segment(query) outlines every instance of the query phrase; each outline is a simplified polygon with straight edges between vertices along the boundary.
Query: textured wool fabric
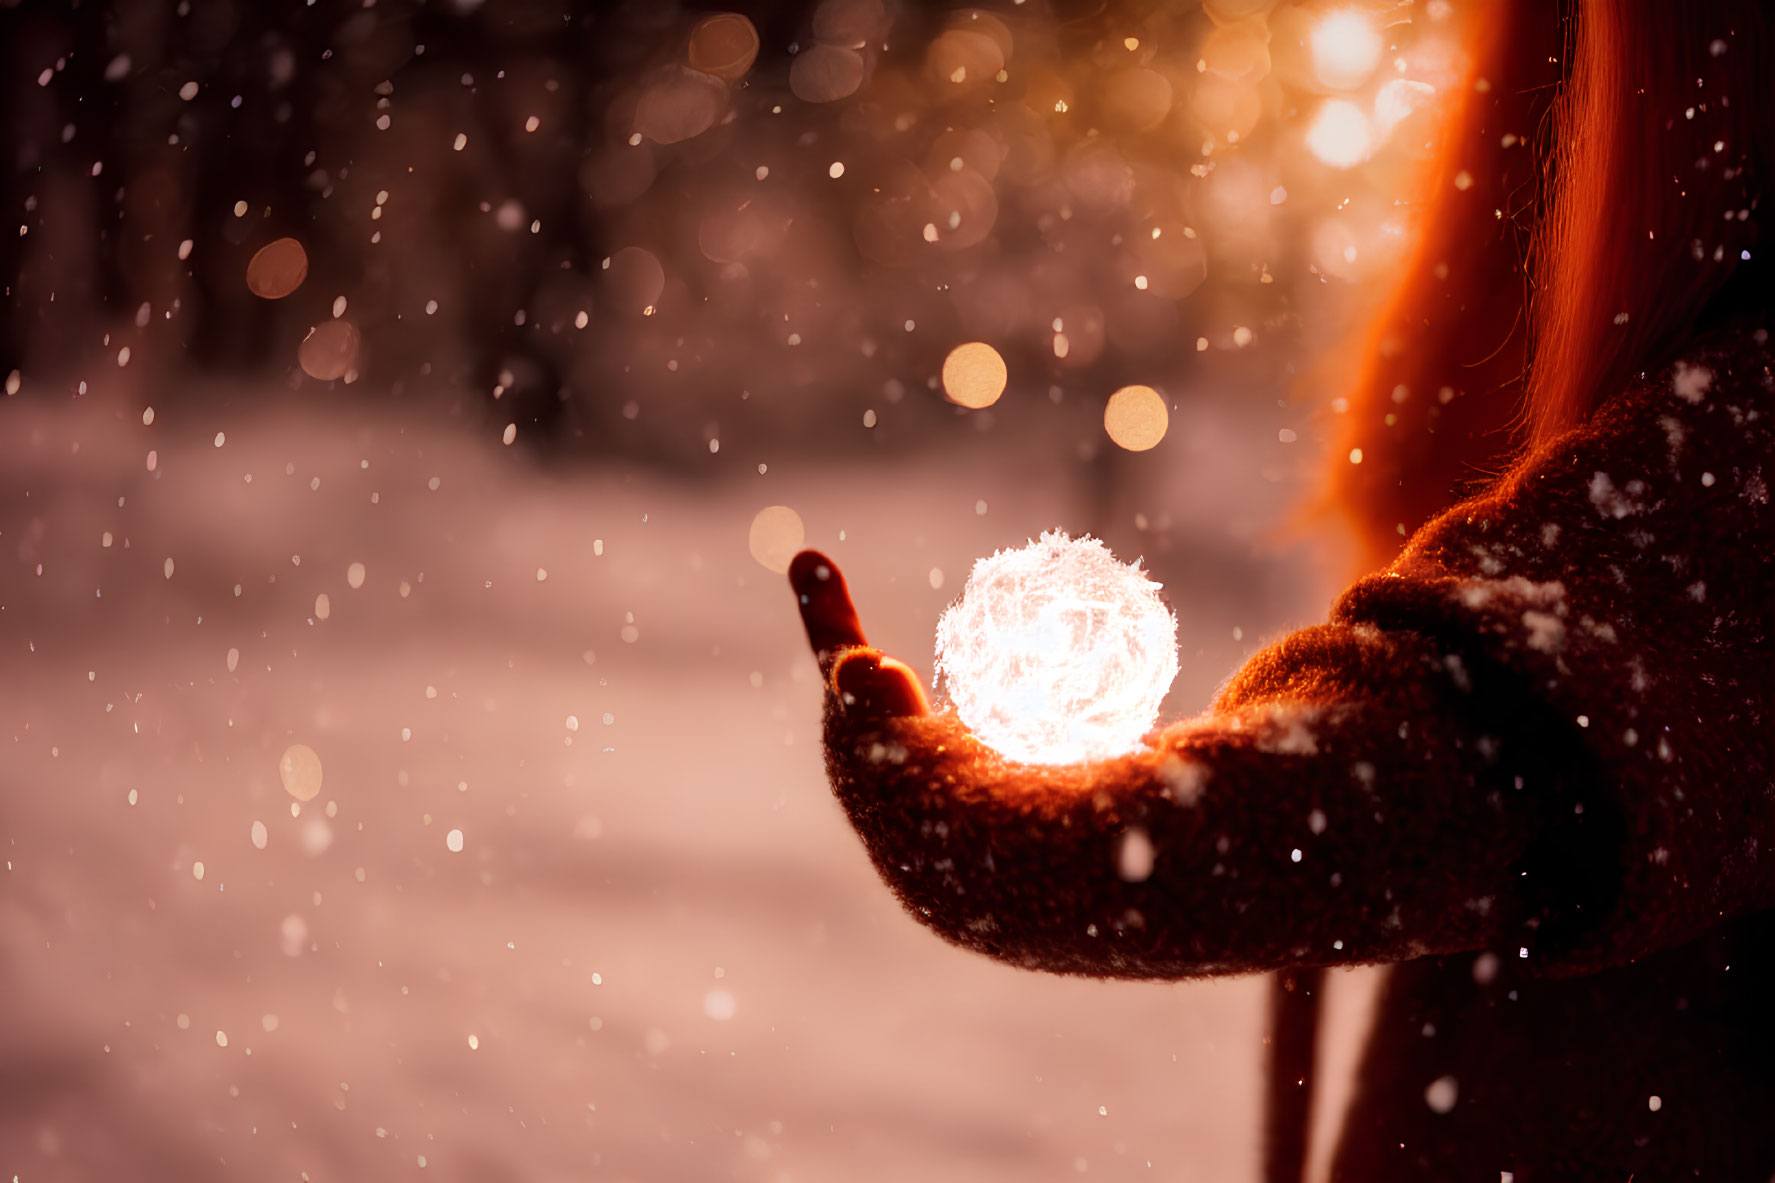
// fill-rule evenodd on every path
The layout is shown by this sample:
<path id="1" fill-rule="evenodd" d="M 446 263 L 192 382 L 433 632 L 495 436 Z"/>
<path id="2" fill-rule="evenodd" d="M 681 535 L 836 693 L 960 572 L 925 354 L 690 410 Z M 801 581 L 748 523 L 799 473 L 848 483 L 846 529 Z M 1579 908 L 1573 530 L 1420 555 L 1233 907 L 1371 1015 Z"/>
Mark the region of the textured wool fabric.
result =
<path id="1" fill-rule="evenodd" d="M 1723 334 L 1665 373 L 1647 376 L 1495 487 L 1425 526 L 1391 568 L 1356 583 L 1323 624 L 1292 634 L 1251 659 L 1206 713 L 1156 733 L 1149 750 L 1110 762 L 1056 768 L 1011 764 L 971 738 L 950 712 L 881 719 L 873 705 L 916 696 L 828 694 L 826 733 L 831 782 L 879 872 L 916 918 L 955 943 L 1033 970 L 1119 977 L 1174 978 L 1338 963 L 1401 962 L 1385 989 L 1334 1168 L 1335 1179 L 1759 1179 L 1775 1171 L 1775 921 L 1775 739 L 1768 716 L 1775 687 L 1775 527 L 1768 482 L 1775 477 L 1775 378 L 1762 330 Z"/>

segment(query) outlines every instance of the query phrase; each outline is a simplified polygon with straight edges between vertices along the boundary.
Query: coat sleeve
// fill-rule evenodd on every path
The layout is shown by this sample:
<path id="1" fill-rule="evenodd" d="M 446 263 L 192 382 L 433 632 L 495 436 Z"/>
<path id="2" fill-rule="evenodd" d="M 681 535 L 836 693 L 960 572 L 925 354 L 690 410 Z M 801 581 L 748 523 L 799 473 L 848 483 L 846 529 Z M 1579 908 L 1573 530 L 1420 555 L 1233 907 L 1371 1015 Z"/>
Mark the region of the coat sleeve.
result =
<path id="1" fill-rule="evenodd" d="M 1166 729 L 1146 752 L 1101 764 L 1044 767 L 1008 763 L 976 742 L 951 714 L 853 725 L 837 702 L 828 707 L 828 766 L 838 795 L 878 870 L 915 917 L 954 943 L 1031 969 L 1134 978 L 1177 978 L 1305 965 L 1393 960 L 1497 944 L 1535 918 L 1524 914 L 1523 865 L 1561 798 L 1567 755 L 1532 701 L 1493 684 L 1411 633 L 1338 623 L 1298 632 L 1253 661 L 1210 714 Z M 1495 692 L 1496 716 L 1477 726 L 1471 700 Z"/>
<path id="2" fill-rule="evenodd" d="M 1327 624 L 1296 633 L 1260 654 L 1233 679 L 1207 715 L 1166 728 L 1139 754 L 1099 764 L 1045 767 L 1008 763 L 976 742 L 951 714 L 868 722 L 828 703 L 828 764 L 834 787 L 877 868 L 915 917 L 951 941 L 1019 965 L 1056 972 L 1166 978 L 1332 963 L 1385 961 L 1488 947 L 1554 974 L 1614 965 L 1699 934 L 1724 915 L 1773 902 L 1766 853 L 1775 836 L 1769 704 L 1775 673 L 1769 628 L 1775 585 L 1765 469 L 1771 455 L 1769 375 L 1758 353 L 1712 356 L 1617 398 L 1590 426 L 1543 452 L 1489 494 L 1426 526 L 1396 565 L 1347 592 Z"/>
<path id="3" fill-rule="evenodd" d="M 1509 670 L 1552 719 L 1574 727 L 1584 754 L 1564 809 L 1588 809 L 1587 822 L 1560 816 L 1541 841 L 1540 878 L 1577 876 L 1589 889 L 1588 906 L 1524 940 L 1524 950 L 1547 972 L 1581 972 L 1621 964 L 1698 936 L 1727 916 L 1775 905 L 1775 721 L 1768 715 L 1775 692 L 1775 517 L 1769 509 L 1769 480 L 1775 476 L 1775 382 L 1761 331 L 1727 337 L 1611 401 L 1587 428 L 1545 450 L 1485 498 L 1456 508 L 1423 529 L 1391 570 L 1358 583 L 1335 609 L 1334 619 L 1384 630 L 1409 629 L 1470 664 Z"/>

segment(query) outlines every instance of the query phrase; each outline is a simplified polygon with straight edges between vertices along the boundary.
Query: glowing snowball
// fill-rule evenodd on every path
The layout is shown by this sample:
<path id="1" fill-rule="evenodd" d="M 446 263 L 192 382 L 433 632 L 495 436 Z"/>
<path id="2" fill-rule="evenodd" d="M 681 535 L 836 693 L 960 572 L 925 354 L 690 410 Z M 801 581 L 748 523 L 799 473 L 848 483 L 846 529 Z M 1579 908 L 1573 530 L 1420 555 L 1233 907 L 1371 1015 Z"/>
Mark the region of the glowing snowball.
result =
<path id="1" fill-rule="evenodd" d="M 1099 540 L 1087 536 L 1075 540 L 1056 530 L 1018 550 L 1002 550 L 975 563 L 961 596 L 939 619 L 936 641 L 936 681 L 956 707 L 959 717 L 979 739 L 1011 759 L 1034 763 L 1061 763 L 1113 757 L 1135 750 L 1156 719 L 1161 702 L 1178 672 L 1175 617 L 1158 596 L 1159 587 L 1139 566 L 1120 563 Z"/>

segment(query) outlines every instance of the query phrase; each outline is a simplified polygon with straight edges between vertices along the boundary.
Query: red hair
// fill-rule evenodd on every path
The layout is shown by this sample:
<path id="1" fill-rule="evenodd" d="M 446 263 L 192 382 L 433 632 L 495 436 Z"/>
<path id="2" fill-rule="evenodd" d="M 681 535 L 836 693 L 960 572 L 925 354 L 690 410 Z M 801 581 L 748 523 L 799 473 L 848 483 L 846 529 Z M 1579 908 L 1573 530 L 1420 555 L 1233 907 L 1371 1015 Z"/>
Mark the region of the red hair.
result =
<path id="1" fill-rule="evenodd" d="M 1577 425 L 1636 372 L 1667 362 L 1700 323 L 1758 305 L 1760 285 L 1732 275 L 1755 251 L 1756 184 L 1775 148 L 1775 103 L 1755 99 L 1775 69 L 1768 16 L 1756 0 L 1575 0 L 1565 14 L 1543 0 L 1513 0 L 1480 8 L 1485 25 L 1472 40 L 1476 75 L 1447 117 L 1442 146 L 1423 178 L 1423 217 L 1416 248 L 1398 286 L 1363 339 L 1330 481 L 1334 499 L 1358 527 L 1368 564 L 1384 563 L 1412 529 L 1531 450 Z"/>

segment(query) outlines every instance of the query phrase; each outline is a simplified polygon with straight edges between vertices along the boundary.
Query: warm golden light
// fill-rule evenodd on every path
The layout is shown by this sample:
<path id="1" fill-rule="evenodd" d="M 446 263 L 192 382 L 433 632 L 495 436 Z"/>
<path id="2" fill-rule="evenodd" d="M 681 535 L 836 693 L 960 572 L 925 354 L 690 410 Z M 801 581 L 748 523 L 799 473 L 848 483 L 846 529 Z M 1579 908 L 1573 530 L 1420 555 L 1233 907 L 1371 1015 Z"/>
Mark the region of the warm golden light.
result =
<path id="1" fill-rule="evenodd" d="M 992 346 L 982 342 L 971 342 L 958 346 L 949 353 L 942 367 L 942 383 L 947 397 L 956 404 L 975 409 L 990 406 L 998 400 L 1006 387 L 1008 372 L 1005 362 Z"/>
<path id="2" fill-rule="evenodd" d="M 1164 437 L 1168 428 L 1168 411 L 1164 398 L 1153 388 L 1142 385 L 1131 385 L 1120 389 L 1112 394 L 1105 409 L 1104 420 L 1105 429 L 1115 443 L 1129 451 L 1144 451 L 1155 447 Z"/>
<path id="3" fill-rule="evenodd" d="M 1338 168 L 1349 168 L 1367 158 L 1371 145 L 1372 137 L 1369 122 L 1362 110 L 1353 103 L 1343 100 L 1330 100 L 1323 105 L 1306 134 L 1306 145 L 1321 161 Z"/>
<path id="4" fill-rule="evenodd" d="M 748 541 L 750 552 L 754 559 L 768 569 L 778 573 L 786 573 L 794 556 L 805 545 L 805 527 L 797 512 L 789 507 L 775 504 L 758 511 L 751 524 Z"/>
<path id="5" fill-rule="evenodd" d="M 1087 536 L 1074 540 L 1055 530 L 1019 549 L 1000 551 L 975 563 L 960 598 L 940 618 L 936 640 L 936 683 L 977 738 L 1010 759 L 1034 763 L 1058 763 L 1111 758 L 1137 749 L 1178 671 L 1175 618 L 1158 597 L 1159 588 L 1138 565 L 1121 564 L 1100 541 Z"/>
<path id="6" fill-rule="evenodd" d="M 1331 13 L 1315 25 L 1309 37 L 1314 69 L 1320 82 L 1334 90 L 1349 90 L 1361 85 L 1373 72 L 1380 60 L 1384 47 L 1382 36 L 1363 15 L 1352 11 Z"/>

